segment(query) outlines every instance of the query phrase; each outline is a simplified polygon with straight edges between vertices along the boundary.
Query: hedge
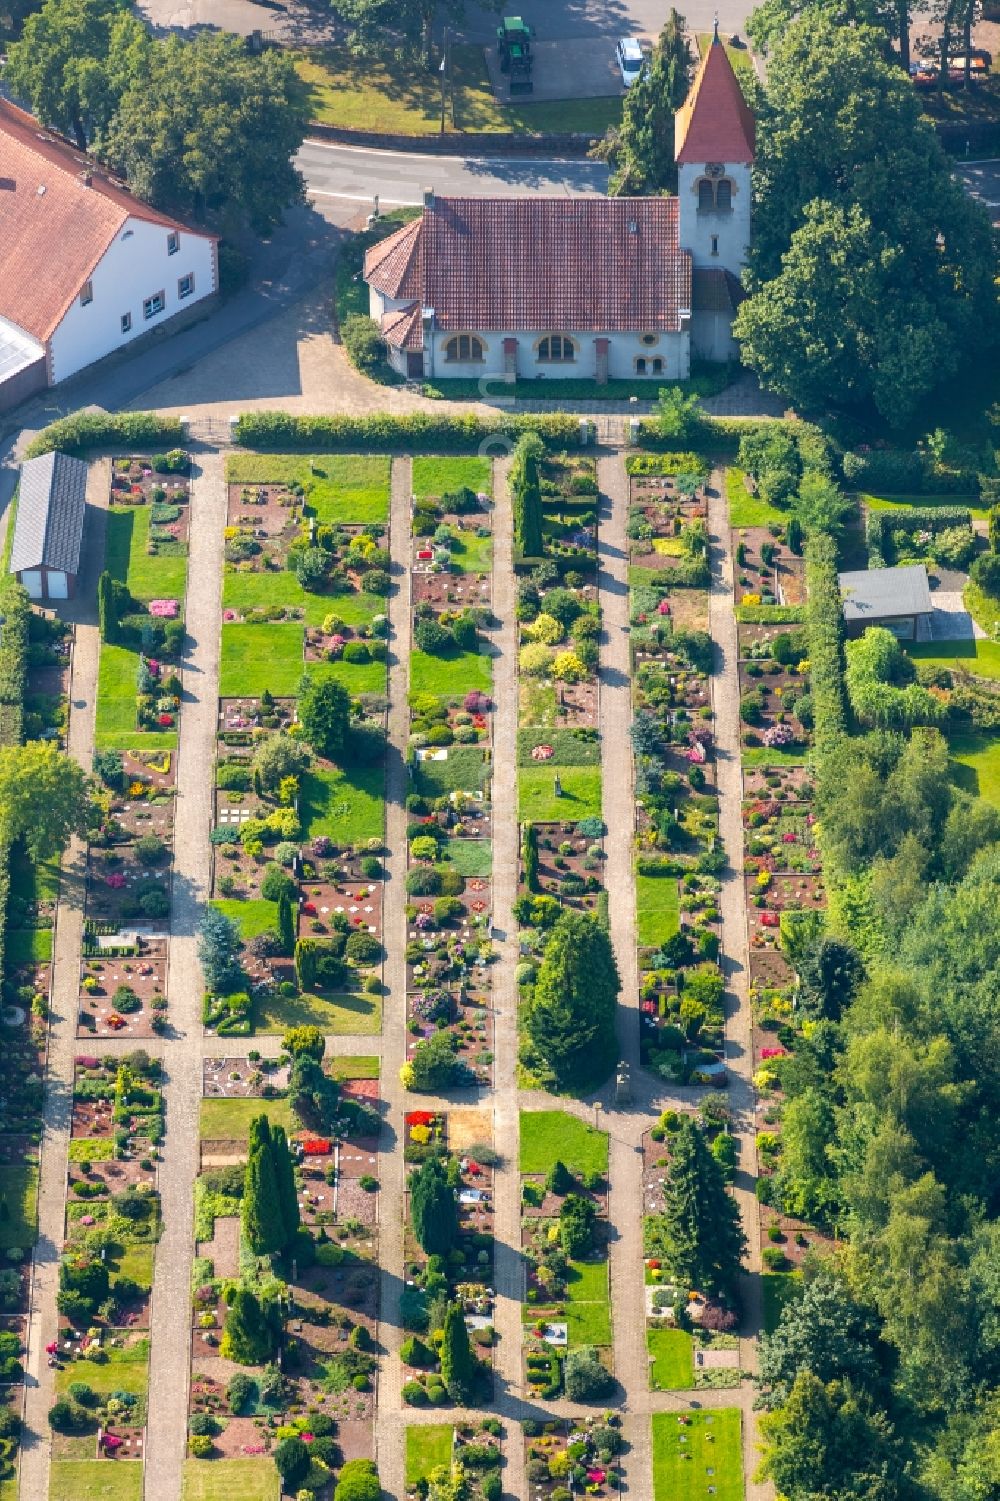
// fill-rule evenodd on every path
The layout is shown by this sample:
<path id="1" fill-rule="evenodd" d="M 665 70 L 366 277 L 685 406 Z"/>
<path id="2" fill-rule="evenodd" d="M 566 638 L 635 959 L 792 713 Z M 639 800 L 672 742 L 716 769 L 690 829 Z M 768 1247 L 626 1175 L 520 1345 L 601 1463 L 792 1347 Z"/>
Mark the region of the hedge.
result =
<path id="1" fill-rule="evenodd" d="M 817 533 L 806 543 L 807 622 L 814 719 L 814 744 L 820 759 L 846 731 L 847 723 L 844 689 L 843 612 L 838 576 L 836 542 L 827 534 Z"/>
<path id="2" fill-rule="evenodd" d="M 692 451 L 678 452 L 667 451 L 655 454 L 631 454 L 626 459 L 626 470 L 629 475 L 674 476 L 682 474 L 705 476 L 708 472 L 708 465 L 705 457 Z"/>
<path id="3" fill-rule="evenodd" d="M 124 448 L 178 447 L 184 442 L 180 420 L 150 412 L 122 412 L 82 411 L 65 418 L 59 419 L 40 431 L 25 450 L 25 457 L 30 458 L 56 451 L 73 454 L 92 448 L 120 446 Z"/>
<path id="4" fill-rule="evenodd" d="M 31 614 L 30 600 L 26 590 L 11 576 L 0 577 L 0 614 L 4 622 L 0 640 L 0 745 L 20 745 L 23 737 L 23 701 L 26 683 L 29 623 Z M 0 977 L 5 976 L 5 944 L 10 883 L 10 844 L 0 844 Z"/>
<path id="5" fill-rule="evenodd" d="M 913 493 L 978 495 L 983 477 L 969 469 L 943 469 L 932 465 L 916 450 L 889 450 L 845 452 L 842 462 L 843 479 L 854 489 L 888 494 L 909 494 Z"/>
<path id="6" fill-rule="evenodd" d="M 905 507 L 890 511 L 868 510 L 866 524 L 866 541 L 870 568 L 883 568 L 891 565 L 893 558 L 891 538 L 893 532 L 900 531 L 911 533 L 922 530 L 935 533 L 955 527 L 972 528 L 972 517 L 968 508 L 956 506 L 942 507 Z"/>
<path id="7" fill-rule="evenodd" d="M 722 418 L 703 413 L 701 420 L 706 439 L 700 446 L 714 453 L 734 455 L 742 438 L 756 433 L 783 431 L 795 442 L 804 468 L 816 468 L 828 471 L 832 467 L 833 453 L 830 441 L 816 425 L 792 418 L 772 419 L 729 417 Z M 660 434 L 657 419 L 651 416 L 639 423 L 639 444 L 655 451 L 672 448 L 676 440 L 663 438 Z"/>
<path id="8" fill-rule="evenodd" d="M 738 605 L 735 612 L 737 622 L 743 624 L 774 625 L 797 625 L 806 623 L 807 613 L 805 606 L 760 605 L 756 606 Z"/>
<path id="9" fill-rule="evenodd" d="M 259 411 L 242 414 L 235 426 L 234 441 L 244 447 L 258 450 L 326 452 L 342 451 L 405 452 L 473 451 L 488 443 L 498 448 L 506 443 L 513 444 L 524 432 L 536 432 L 548 447 L 559 450 L 583 447 L 580 419 L 565 413 L 512 414 L 484 417 L 472 412 L 454 416 L 420 412 L 398 415 L 379 413 L 361 417 L 342 415 L 297 417 L 283 412 Z M 593 441 L 593 424 L 585 423 L 587 444 Z"/>

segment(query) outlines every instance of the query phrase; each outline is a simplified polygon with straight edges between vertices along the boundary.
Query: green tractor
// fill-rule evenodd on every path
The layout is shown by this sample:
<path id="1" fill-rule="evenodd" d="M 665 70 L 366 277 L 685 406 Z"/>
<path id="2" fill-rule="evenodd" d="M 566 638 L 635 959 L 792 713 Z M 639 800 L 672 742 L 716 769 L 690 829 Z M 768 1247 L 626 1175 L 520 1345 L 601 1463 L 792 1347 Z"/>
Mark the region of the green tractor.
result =
<path id="1" fill-rule="evenodd" d="M 533 61 L 531 53 L 532 29 L 519 17 L 504 17 L 497 31 L 498 53 L 501 72 L 509 75 L 509 88 L 511 94 L 532 92 L 533 86 L 531 76 Z"/>

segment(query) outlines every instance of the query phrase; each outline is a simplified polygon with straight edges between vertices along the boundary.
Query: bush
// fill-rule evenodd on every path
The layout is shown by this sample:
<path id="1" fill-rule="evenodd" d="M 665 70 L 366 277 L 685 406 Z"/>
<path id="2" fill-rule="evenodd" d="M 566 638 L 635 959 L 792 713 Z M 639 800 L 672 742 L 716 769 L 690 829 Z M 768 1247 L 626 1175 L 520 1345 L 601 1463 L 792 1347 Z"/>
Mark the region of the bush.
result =
<path id="1" fill-rule="evenodd" d="M 213 1437 L 208 1435 L 192 1435 L 188 1441 L 188 1448 L 192 1458 L 205 1459 L 210 1457 L 214 1449 Z"/>
<path id="2" fill-rule="evenodd" d="M 273 451 L 336 452 L 476 452 L 484 441 L 495 435 L 516 439 L 525 431 L 537 432 L 547 447 L 556 451 L 576 449 L 581 446 L 580 419 L 563 413 L 541 414 L 512 414 L 483 416 L 469 412 L 459 416 L 422 412 L 394 415 L 383 412 L 361 417 L 342 415 L 297 417 L 282 411 L 243 412 L 237 422 L 234 438 L 243 447 Z"/>
<path id="3" fill-rule="evenodd" d="M 380 1501 L 382 1493 L 376 1466 L 373 1461 L 365 1459 L 354 1459 L 345 1462 L 340 1471 L 334 1494 L 334 1501 Z"/>
<path id="4" fill-rule="evenodd" d="M 179 420 L 150 412 L 120 412 L 82 411 L 56 421 L 40 431 L 25 450 L 25 458 L 31 458 L 53 451 L 76 454 L 91 448 L 114 447 L 134 451 L 144 448 L 162 447 L 168 444 L 179 447 L 183 434 Z"/>
<path id="5" fill-rule="evenodd" d="M 226 1399 L 232 1412 L 236 1414 L 242 1413 L 252 1402 L 256 1396 L 256 1386 L 252 1379 L 244 1373 L 238 1371 L 230 1379 L 226 1388 Z"/>
<path id="6" fill-rule="evenodd" d="M 384 361 L 386 354 L 386 344 L 375 321 L 369 316 L 358 314 L 345 318 L 340 327 L 341 340 L 350 360 L 358 370 L 365 374 L 370 374 Z"/>
<path id="7" fill-rule="evenodd" d="M 589 1346 L 582 1346 L 569 1352 L 564 1363 L 564 1384 L 567 1397 L 573 1401 L 593 1401 L 609 1394 L 613 1387 L 613 1378 L 601 1363 L 596 1350 Z"/>
<path id="8" fill-rule="evenodd" d="M 1000 554 L 992 552 L 983 554 L 973 562 L 970 571 L 971 578 L 985 593 L 993 598 L 1000 598 Z"/>
<path id="9" fill-rule="evenodd" d="M 367 932 L 355 931 L 348 936 L 346 943 L 346 956 L 358 965 L 372 965 L 377 963 L 383 958 L 383 946 L 375 935 Z"/>

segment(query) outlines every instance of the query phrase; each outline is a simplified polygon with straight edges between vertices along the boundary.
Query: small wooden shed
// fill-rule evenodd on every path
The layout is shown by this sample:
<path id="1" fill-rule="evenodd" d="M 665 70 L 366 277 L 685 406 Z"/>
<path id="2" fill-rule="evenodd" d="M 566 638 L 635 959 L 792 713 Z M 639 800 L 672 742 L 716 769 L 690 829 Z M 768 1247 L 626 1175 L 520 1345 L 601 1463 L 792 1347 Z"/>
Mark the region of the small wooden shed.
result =
<path id="1" fill-rule="evenodd" d="M 54 452 L 24 462 L 21 469 L 15 526 L 10 561 L 10 570 L 24 586 L 32 600 L 59 601 L 73 596 L 80 565 L 85 514 L 88 467 L 82 460 Z"/>

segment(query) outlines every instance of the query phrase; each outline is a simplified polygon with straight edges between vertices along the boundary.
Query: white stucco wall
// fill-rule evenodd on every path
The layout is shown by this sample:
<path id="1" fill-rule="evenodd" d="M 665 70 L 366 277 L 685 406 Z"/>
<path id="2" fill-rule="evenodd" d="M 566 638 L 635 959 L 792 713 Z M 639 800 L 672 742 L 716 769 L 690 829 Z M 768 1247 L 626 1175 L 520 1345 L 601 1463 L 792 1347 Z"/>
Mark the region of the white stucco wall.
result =
<path id="1" fill-rule="evenodd" d="M 749 167 L 736 164 L 725 164 L 725 175 L 732 183 L 732 209 L 727 211 L 698 212 L 699 180 L 706 175 L 706 164 L 684 164 L 678 167 L 679 230 L 680 246 L 692 252 L 695 268 L 713 267 L 727 269 L 738 276 L 746 261 L 751 238 L 751 175 Z M 718 254 L 712 255 L 712 236 L 718 239 Z"/>
<path id="2" fill-rule="evenodd" d="M 546 331 L 477 334 L 485 346 L 486 359 L 482 362 L 471 363 L 447 361 L 444 348 L 454 333 L 435 330 L 433 364 L 425 361 L 425 373 L 439 378 L 458 377 L 471 379 L 502 376 L 504 371 L 503 343 L 506 337 L 516 337 L 518 342 L 517 371 L 519 379 L 558 378 L 595 379 L 597 374 L 597 338 L 608 338 L 608 379 L 636 379 L 636 358 L 646 358 L 647 374 L 651 382 L 688 377 L 690 361 L 688 333 L 660 334 L 654 346 L 643 345 L 639 332 L 604 335 L 566 330 L 577 343 L 577 358 L 571 362 L 550 363 L 537 360 L 537 346 Z M 663 370 L 653 375 L 651 366 L 655 357 L 663 359 Z"/>
<path id="3" fill-rule="evenodd" d="M 217 291 L 215 245 L 211 239 L 185 231 L 178 232 L 179 246 L 175 254 L 167 255 L 167 227 L 130 217 L 91 275 L 94 299 L 84 307 L 77 296 L 50 340 L 50 377 L 53 384 L 67 378 L 83 368 L 122 347 Z M 143 317 L 143 300 L 158 292 L 164 292 L 164 311 L 148 320 Z M 195 281 L 194 292 L 183 300 L 178 295 L 178 279 L 193 272 Z M 132 326 L 127 334 L 121 332 L 121 317 L 131 312 Z"/>
<path id="4" fill-rule="evenodd" d="M 738 357 L 738 347 L 731 334 L 731 320 L 728 314 L 720 312 L 698 311 L 693 314 L 691 336 L 693 353 L 700 358 L 717 362 L 724 362 Z"/>

